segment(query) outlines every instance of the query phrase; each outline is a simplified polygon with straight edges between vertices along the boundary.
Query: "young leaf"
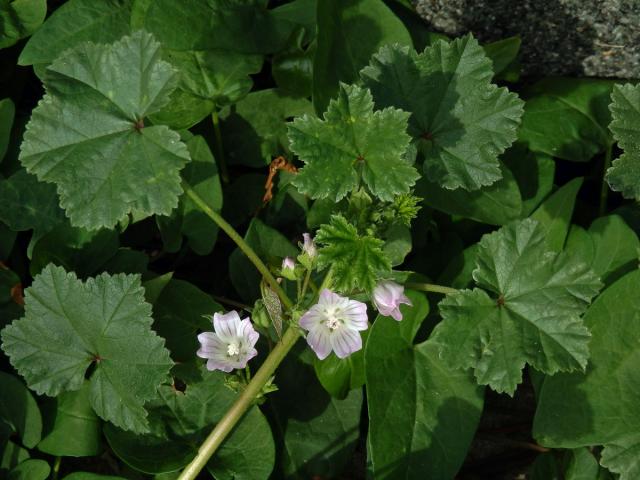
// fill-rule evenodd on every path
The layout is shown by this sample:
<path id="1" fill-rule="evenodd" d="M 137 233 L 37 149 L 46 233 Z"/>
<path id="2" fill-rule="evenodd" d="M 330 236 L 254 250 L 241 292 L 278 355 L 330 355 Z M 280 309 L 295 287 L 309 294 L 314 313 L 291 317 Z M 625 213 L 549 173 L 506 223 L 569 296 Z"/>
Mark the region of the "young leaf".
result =
<path id="1" fill-rule="evenodd" d="M 345 293 L 358 289 L 373 290 L 380 274 L 389 273 L 391 266 L 390 261 L 382 249 L 385 242 L 370 235 L 360 235 L 355 227 L 340 215 L 333 215 L 329 224 L 325 224 L 318 230 L 315 241 L 323 247 L 319 249 L 318 264 L 320 268 L 332 267 L 334 283 L 337 290 Z"/>
<path id="2" fill-rule="evenodd" d="M 502 178 L 497 158 L 516 138 L 516 130 L 520 122 L 523 102 L 514 94 L 491 83 L 492 75 L 491 62 L 473 37 L 467 36 L 448 43 L 441 40 L 418 55 L 414 50 L 396 45 L 383 47 L 372 59 L 370 64 L 362 70 L 361 77 L 372 92 L 377 106 L 382 107 L 393 106 L 411 112 L 409 132 L 425 157 L 425 172 L 429 179 L 448 189 L 462 188 L 472 191 L 491 184 Z"/>
<path id="3" fill-rule="evenodd" d="M 147 33 L 137 32 L 111 45 L 82 44 L 64 54 L 48 67 L 45 82 L 47 93 L 33 112 L 22 142 L 20 157 L 22 164 L 41 181 L 56 183 L 61 204 L 74 225 L 94 229 L 113 226 L 134 211 L 139 215 L 168 214 L 177 204 L 181 192 L 179 171 L 189 159 L 189 153 L 177 134 L 163 126 L 144 126 L 145 117 L 157 111 L 167 102 L 176 82 L 173 68 L 159 58 L 159 44 Z"/>
<path id="4" fill-rule="evenodd" d="M 483 389 L 477 385 L 470 373 L 453 370 L 444 365 L 439 357 L 436 345 L 430 340 L 417 345 L 413 344 L 414 337 L 430 309 L 425 295 L 408 291 L 413 307 L 402 306 L 403 320 L 399 323 L 388 317 L 378 316 L 373 325 L 365 353 L 369 423 L 369 452 L 375 478 L 394 479 L 453 478 L 463 462 L 479 421 L 483 405 Z"/>
<path id="5" fill-rule="evenodd" d="M 585 368 L 588 357 L 589 334 L 580 317 L 590 301 L 599 291 L 601 283 L 588 266 L 575 257 L 562 253 L 550 252 L 545 242 L 545 235 L 540 223 L 527 219 L 510 225 L 482 238 L 473 276 L 477 284 L 484 289 L 463 290 L 442 300 L 439 305 L 443 320 L 434 331 L 433 340 L 439 344 L 443 359 L 452 366 L 460 368 L 473 368 L 478 382 L 490 386 L 497 391 L 512 394 L 521 380 L 521 371 L 526 363 L 547 374 Z"/>
<path id="6" fill-rule="evenodd" d="M 145 302 L 139 276 L 121 274 L 113 276 L 106 274 L 82 282 L 72 273 L 68 273 L 62 268 L 50 265 L 43 270 L 25 292 L 25 316 L 4 328 L 1 334 L 2 347 L 12 364 L 27 381 L 28 386 L 40 394 L 55 396 L 65 391 L 78 390 L 82 386 L 87 369 L 92 365 L 96 368 L 91 377 L 91 405 L 99 416 L 123 428 L 141 432 L 148 430 L 147 413 L 144 408 L 145 401 L 155 398 L 158 385 L 165 380 L 172 363 L 164 346 L 164 341 L 151 330 L 151 307 Z"/>
<path id="7" fill-rule="evenodd" d="M 0 31 L 0 49 L 8 47 L 16 43 L 21 39 L 30 35 L 41 25 L 45 18 L 47 11 L 47 4 L 46 0 L 3 0 L 0 4 L 0 24 L 2 28 Z"/>
<path id="8" fill-rule="evenodd" d="M 398 194 L 407 193 L 419 176 L 416 170 L 405 156 L 410 139 L 406 132 L 408 113 L 394 108 L 387 108 L 374 112 L 374 105 L 370 91 L 359 87 L 341 84 L 337 98 L 331 101 L 322 119 L 306 115 L 295 119 L 289 127 L 291 150 L 305 162 L 305 166 L 298 174 L 293 182 L 298 189 L 315 199 L 328 197 L 338 201 L 360 184 L 360 176 L 372 193 L 380 199 L 390 201 Z"/>
<path id="9" fill-rule="evenodd" d="M 613 120 L 609 126 L 618 145 L 624 152 L 620 157 L 614 160 L 612 165 L 607 172 L 606 178 L 612 190 L 620 191 L 625 198 L 634 198 L 640 201 L 640 142 L 637 137 L 640 133 L 640 85 L 615 85 L 611 94 L 612 102 L 610 108 Z"/>
<path id="10" fill-rule="evenodd" d="M 640 359 L 640 297 L 636 294 L 640 288 L 640 271 L 636 270 L 623 277 L 602 293 L 586 313 L 584 319 L 593 336 L 590 345 L 590 361 L 586 374 L 561 374 L 545 379 L 539 398 L 533 432 L 536 439 L 546 447 L 571 448 L 604 444 L 601 459 L 601 464 L 619 475 L 621 480 L 632 480 L 640 477 L 640 403 L 637 398 L 640 378 L 637 366 Z"/>

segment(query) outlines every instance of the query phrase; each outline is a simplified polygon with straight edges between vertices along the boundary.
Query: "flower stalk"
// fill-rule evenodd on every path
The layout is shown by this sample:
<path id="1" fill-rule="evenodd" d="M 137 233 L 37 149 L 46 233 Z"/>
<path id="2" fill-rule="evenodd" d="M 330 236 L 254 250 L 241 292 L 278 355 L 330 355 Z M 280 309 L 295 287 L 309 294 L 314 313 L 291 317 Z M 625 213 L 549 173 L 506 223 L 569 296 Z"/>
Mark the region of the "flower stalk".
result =
<path id="1" fill-rule="evenodd" d="M 459 291 L 457 289 L 450 287 L 434 284 L 426 283 L 422 283 L 408 282 L 404 284 L 405 287 L 410 289 L 428 292 L 445 294 L 446 295 L 456 293 Z"/>

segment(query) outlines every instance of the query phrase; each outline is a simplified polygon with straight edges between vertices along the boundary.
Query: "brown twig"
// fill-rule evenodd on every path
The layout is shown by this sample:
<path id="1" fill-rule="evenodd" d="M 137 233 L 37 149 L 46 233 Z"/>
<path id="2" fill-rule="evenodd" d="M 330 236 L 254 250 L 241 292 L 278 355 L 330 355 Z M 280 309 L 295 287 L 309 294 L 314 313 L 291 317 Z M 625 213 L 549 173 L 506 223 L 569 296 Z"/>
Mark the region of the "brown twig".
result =
<path id="1" fill-rule="evenodd" d="M 279 170 L 283 170 L 292 173 L 297 173 L 297 169 L 294 165 L 290 163 L 282 156 L 279 156 L 273 159 L 269 167 L 269 173 L 265 185 L 265 193 L 263 197 L 263 203 L 265 204 L 269 202 L 273 197 L 273 186 L 274 180 L 276 175 Z"/>

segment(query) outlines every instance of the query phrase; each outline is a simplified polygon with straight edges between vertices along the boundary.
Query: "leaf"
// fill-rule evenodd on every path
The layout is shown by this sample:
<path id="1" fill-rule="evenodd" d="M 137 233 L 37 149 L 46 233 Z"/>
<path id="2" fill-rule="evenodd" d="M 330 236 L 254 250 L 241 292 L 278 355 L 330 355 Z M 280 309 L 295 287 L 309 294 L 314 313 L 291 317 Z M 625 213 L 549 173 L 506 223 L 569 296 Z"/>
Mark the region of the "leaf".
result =
<path id="1" fill-rule="evenodd" d="M 6 180 L 0 180 L 0 220 L 15 231 L 33 230 L 36 238 L 40 237 L 65 220 L 64 212 L 58 205 L 58 198 L 55 186 L 43 182 L 39 182 L 35 176 L 28 173 L 23 169 L 21 169 Z"/>
<path id="2" fill-rule="evenodd" d="M 0 371 L 0 388 L 2 395 L 0 398 L 0 424 L 4 424 L 9 427 L 9 432 L 15 432 L 20 438 L 23 445 L 29 448 L 33 448 L 37 445 L 41 438 L 42 428 L 42 420 L 38 406 L 30 392 L 26 388 L 23 383 L 13 376 Z"/>
<path id="3" fill-rule="evenodd" d="M 15 111 L 15 106 L 10 98 L 7 98 L 0 100 L 0 163 L 5 155 L 9 146 L 11 131 L 13 123 Z"/>
<path id="4" fill-rule="evenodd" d="M 103 451 L 102 440 L 102 423 L 91 406 L 91 382 L 85 381 L 81 388 L 75 391 L 63 392 L 54 399 L 50 399 L 43 408 L 45 426 L 42 440 L 38 445 L 39 450 L 52 456 L 68 456 L 79 457 L 99 455 Z"/>
<path id="5" fill-rule="evenodd" d="M 101 475 L 93 473 L 85 472 L 74 472 L 64 477 L 62 480 L 126 480 L 122 477 L 119 477 L 107 475 Z"/>
<path id="6" fill-rule="evenodd" d="M 46 0 L 1 0 L 0 5 L 0 49 L 8 47 L 16 43 L 21 39 L 30 35 L 41 25 L 45 18 L 47 11 L 47 7 Z"/>
<path id="7" fill-rule="evenodd" d="M 282 448 L 278 466 L 274 472 L 274 478 L 307 479 L 315 477 L 328 478 L 338 478 L 347 463 L 352 461 L 354 452 L 359 436 L 359 427 L 362 405 L 362 391 L 358 389 L 351 391 L 343 401 L 330 397 L 315 378 L 310 350 L 296 350 L 287 357 L 278 369 L 276 376 L 278 391 L 269 395 L 267 407 L 278 443 Z"/>
<path id="8" fill-rule="evenodd" d="M 4 450 L 0 459 L 0 472 L 5 473 L 6 470 L 10 470 L 30 458 L 30 456 L 28 451 L 9 440 L 4 447 Z"/>
<path id="9" fill-rule="evenodd" d="M 166 340 L 166 344 L 171 353 L 172 358 L 177 362 L 187 362 L 193 360 L 198 347 L 197 334 L 201 331 L 212 330 L 211 317 L 215 312 L 220 312 L 224 309 L 207 294 L 189 282 L 181 280 L 172 279 L 162 290 L 153 306 L 154 316 L 154 329 Z"/>
<path id="10" fill-rule="evenodd" d="M 221 133 L 224 140 L 225 155 L 230 164 L 243 165 L 258 168 L 262 168 L 269 164 L 273 158 L 282 155 L 291 160 L 287 136 L 287 120 L 292 117 L 312 113 L 312 105 L 307 99 L 290 97 L 280 89 L 267 89 L 251 93 L 232 107 L 227 107 L 220 112 L 221 126 Z"/>
<path id="11" fill-rule="evenodd" d="M 613 161 L 612 166 L 607 170 L 606 178 L 612 190 L 621 192 L 624 198 L 640 199 L 640 180 L 640 144 L 636 138 L 640 129 L 640 85 L 627 85 L 615 85 L 611 93 L 612 102 L 610 106 L 612 121 L 609 127 L 618 145 L 624 152 L 621 156 Z"/>
<path id="12" fill-rule="evenodd" d="M 186 385 L 184 392 L 180 391 L 173 385 L 162 385 L 159 390 L 160 398 L 150 409 L 150 418 L 152 433 L 142 436 L 123 431 L 110 425 L 105 426 L 105 436 L 116 455 L 133 468 L 148 473 L 156 473 L 177 471 L 187 465 L 197 453 L 200 445 L 233 402 L 237 395 L 224 385 L 224 375 L 220 372 L 209 372 L 202 368 L 193 376 L 179 375 Z M 254 407 L 245 415 L 206 467 L 219 479 L 258 480 L 268 478 L 273 468 L 275 449 L 269 425 L 258 408 Z"/>
<path id="13" fill-rule="evenodd" d="M 315 33 L 315 18 L 311 30 L 301 29 L 291 38 L 285 50 L 272 58 L 271 67 L 272 76 L 279 89 L 290 93 L 295 96 L 308 98 L 312 96 L 313 76 L 313 62 L 317 45 L 315 41 L 305 48 L 304 42 L 309 32 Z M 290 5 L 301 4 L 312 4 L 311 7 L 304 5 L 315 16 L 317 0 L 300 0 L 284 5 L 278 8 L 285 8 Z"/>
<path id="14" fill-rule="evenodd" d="M 360 176 L 373 195 L 390 202 L 396 195 L 409 192 L 419 175 L 405 154 L 409 141 L 406 131 L 408 114 L 394 108 L 387 108 L 374 112 L 374 105 L 370 92 L 355 85 L 351 86 L 341 84 L 337 99 L 332 100 L 322 119 L 305 115 L 294 120 L 289 127 L 290 148 L 306 164 L 293 181 L 298 189 L 315 199 L 328 197 L 338 201 L 359 185 Z"/>
<path id="15" fill-rule="evenodd" d="M 355 227 L 340 215 L 332 215 L 330 223 L 321 226 L 316 235 L 315 240 L 321 247 L 318 253 L 318 266 L 322 268 L 331 267 L 333 276 L 333 284 L 337 290 L 346 293 L 359 289 L 372 291 L 379 277 L 390 271 L 391 266 L 389 258 L 384 254 L 382 241 L 370 235 L 360 235 Z"/>
<path id="16" fill-rule="evenodd" d="M 607 107 L 611 90 L 614 82 L 610 80 L 594 79 L 556 78 L 544 78 L 524 92 L 528 95 L 522 120 L 522 125 L 519 131 L 519 140 L 523 141 L 531 150 L 567 160 L 581 162 L 587 162 L 613 142 L 606 128 L 610 120 L 610 116 Z"/>
<path id="17" fill-rule="evenodd" d="M 439 345 L 443 359 L 450 366 L 460 368 L 472 368 L 479 383 L 491 386 L 494 390 L 512 395 L 521 380 L 521 371 L 526 363 L 547 374 L 553 374 L 559 371 L 584 370 L 588 357 L 589 332 L 580 318 L 590 301 L 598 292 L 602 284 L 586 264 L 570 255 L 549 251 L 542 226 L 534 220 L 528 219 L 508 225 L 482 238 L 473 275 L 475 282 L 484 289 L 463 290 L 446 297 L 439 305 L 443 321 L 437 325 L 432 338 Z"/>
<path id="18" fill-rule="evenodd" d="M 497 225 L 503 225 L 519 218 L 523 206 L 519 188 L 510 170 L 505 165 L 501 165 L 502 178 L 491 185 L 472 191 L 461 189 L 452 190 L 442 187 L 436 182 L 432 182 L 425 176 L 417 182 L 415 194 L 423 198 L 426 205 L 452 215 L 456 215 L 475 220 L 479 222 Z"/>
<path id="19" fill-rule="evenodd" d="M 494 183 L 501 178 L 498 156 L 514 142 L 522 113 L 522 101 L 514 94 L 491 83 L 492 76 L 491 63 L 475 39 L 469 35 L 448 43 L 441 40 L 420 54 L 407 47 L 385 46 L 373 57 L 369 65 L 362 70 L 361 76 L 366 86 L 370 87 L 377 107 L 395 106 L 411 113 L 408 131 L 424 157 L 424 171 L 429 180 L 449 189 L 463 188 L 467 190 L 475 190 Z"/>
<path id="20" fill-rule="evenodd" d="M 563 452 L 555 451 L 546 452 L 538 456 L 532 466 L 530 474 L 531 480 L 601 480 L 600 473 L 605 471 L 599 467 L 598 462 L 590 451 L 586 448 L 579 449 L 569 450 Z"/>
<path id="21" fill-rule="evenodd" d="M 7 480 L 46 480 L 49 476 L 51 469 L 46 461 L 38 459 L 29 459 L 22 462 L 8 473 Z"/>
<path id="22" fill-rule="evenodd" d="M 172 211 L 170 217 L 156 217 L 166 250 L 172 252 L 178 251 L 182 243 L 182 235 L 187 237 L 191 249 L 199 255 L 206 255 L 211 253 L 217 238 L 218 226 L 194 204 L 190 198 L 183 194 L 180 198 L 178 207 Z M 221 184 L 215 160 L 203 136 L 193 136 L 186 143 L 192 161 L 182 170 L 182 176 L 191 186 L 194 190 L 210 207 L 219 212 L 222 208 L 223 201 Z M 176 245 L 167 248 L 165 237 L 177 236 Z"/>
<path id="23" fill-rule="evenodd" d="M 90 402 L 97 414 L 102 418 L 126 429 L 142 432 L 149 430 L 144 403 L 156 397 L 156 388 L 165 379 L 171 365 L 168 352 L 164 347 L 164 341 L 151 330 L 151 307 L 144 300 L 139 276 L 119 274 L 114 276 L 106 274 L 82 282 L 72 273 L 67 273 L 63 268 L 50 265 L 43 270 L 25 292 L 25 316 L 4 328 L 1 334 L 3 350 L 9 357 L 12 364 L 26 380 L 29 387 L 38 393 L 54 396 L 81 388 L 87 369 L 92 365 Z"/>
<path id="24" fill-rule="evenodd" d="M 363 348 L 343 359 L 338 358 L 337 356 L 332 354 L 323 360 L 314 357 L 313 362 L 315 372 L 318 379 L 322 386 L 329 394 L 338 399 L 344 400 L 352 390 L 361 388 L 365 384 L 364 353 L 368 336 L 368 331 L 363 331 L 361 335 L 363 340 Z"/>
<path id="25" fill-rule="evenodd" d="M 518 54 L 521 44 L 521 40 L 519 36 L 514 36 L 489 43 L 483 46 L 484 51 L 486 55 L 492 62 L 492 69 L 494 73 L 494 79 L 499 80 L 504 80 L 512 82 L 518 81 L 520 75 L 520 71 L 518 59 Z"/>
<path id="26" fill-rule="evenodd" d="M 640 301 L 637 292 L 640 287 L 640 271 L 635 270 L 617 281 L 603 292 L 585 314 L 584 321 L 592 333 L 590 362 L 585 374 L 561 374 L 545 379 L 539 398 L 533 429 L 534 437 L 545 446 L 569 448 L 604 444 L 601 460 L 602 465 L 619 474 L 621 480 L 633 480 L 640 475 L 639 451 L 640 443 L 639 431 L 640 405 L 638 401 L 638 386 L 640 382 L 637 365 L 640 360 Z"/>
<path id="27" fill-rule="evenodd" d="M 583 177 L 577 177 L 564 185 L 546 199 L 540 206 L 531 216 L 532 219 L 538 222 L 546 238 L 546 242 L 548 247 L 551 251 L 558 252 L 562 251 L 568 234 L 577 194 L 582 185 L 583 181 Z"/>
<path id="28" fill-rule="evenodd" d="M 54 11 L 44 24 L 29 40 L 23 49 L 17 63 L 24 66 L 39 64 L 50 64 L 66 50 L 86 41 L 105 43 L 114 42 L 130 32 L 129 21 L 132 0 L 106 0 L 98 2 L 91 0 L 69 0 Z"/>
<path id="29" fill-rule="evenodd" d="M 408 294 L 414 307 L 400 307 L 404 317 L 400 323 L 379 314 L 373 325 L 365 353 L 369 423 L 368 449 L 375 479 L 394 479 L 453 478 L 464 460 L 479 421 L 483 406 L 483 389 L 478 387 L 470 374 L 450 369 L 439 359 L 437 346 L 430 340 L 414 346 L 413 340 L 430 308 L 424 295 L 409 290 Z"/>
<path id="30" fill-rule="evenodd" d="M 179 171 L 189 159 L 188 151 L 176 133 L 161 125 L 143 127 L 144 118 L 165 105 L 175 85 L 174 71 L 169 64 L 159 59 L 159 45 L 149 34 L 137 32 L 111 45 L 82 44 L 64 54 L 48 67 L 45 82 L 47 93 L 33 112 L 22 142 L 20 157 L 22 164 L 41 181 L 56 183 L 61 203 L 73 225 L 94 229 L 114 226 L 132 212 L 144 216 L 169 213 L 177 204 L 181 192 Z"/>
<path id="31" fill-rule="evenodd" d="M 313 102 L 317 114 L 324 112 L 330 102 L 339 92 L 339 83 L 354 83 L 358 78 L 358 73 L 367 63 L 372 55 L 383 45 L 390 43 L 396 43 L 404 45 L 411 45 L 411 37 L 399 18 L 380 0 L 325 0 L 319 2 L 317 13 L 317 46 L 313 64 Z"/>

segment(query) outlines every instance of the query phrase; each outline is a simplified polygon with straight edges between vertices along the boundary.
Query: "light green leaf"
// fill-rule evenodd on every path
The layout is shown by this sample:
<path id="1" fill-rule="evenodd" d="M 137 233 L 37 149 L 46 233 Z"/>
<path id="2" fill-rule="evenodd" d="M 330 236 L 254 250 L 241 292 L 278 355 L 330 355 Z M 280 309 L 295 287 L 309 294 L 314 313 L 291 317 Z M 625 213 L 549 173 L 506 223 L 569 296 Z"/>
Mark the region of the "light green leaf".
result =
<path id="1" fill-rule="evenodd" d="M 321 268 L 331 267 L 333 275 L 333 284 L 337 290 L 346 293 L 359 289 L 373 290 L 379 277 L 389 272 L 391 267 L 390 261 L 382 249 L 384 245 L 383 241 L 370 235 L 360 235 L 355 227 L 340 215 L 333 215 L 330 223 L 321 226 L 316 235 L 315 240 L 320 246 L 317 265 Z"/>
<path id="2" fill-rule="evenodd" d="M 317 46 L 313 66 L 313 101 L 316 112 L 320 114 L 325 111 L 330 102 L 338 93 L 340 82 L 352 83 L 358 80 L 358 71 L 368 63 L 370 58 L 382 45 L 393 43 L 411 46 L 412 42 L 409 33 L 401 21 L 385 4 L 382 0 L 324 0 L 319 2 L 317 13 Z"/>
<path id="3" fill-rule="evenodd" d="M 178 251 L 182 243 L 182 234 L 187 237 L 191 249 L 199 255 L 206 255 L 211 252 L 217 239 L 218 226 L 194 204 L 190 198 L 183 194 L 180 198 L 178 207 L 172 211 L 170 217 L 156 217 L 166 250 L 172 252 Z M 215 160 L 203 136 L 193 136 L 186 143 L 192 161 L 183 169 L 182 176 L 202 199 L 213 209 L 219 212 L 223 203 L 222 190 Z M 177 238 L 173 246 L 169 241 L 169 249 L 166 242 L 175 236 Z"/>
<path id="4" fill-rule="evenodd" d="M 59 7 L 36 33 L 31 38 L 24 47 L 18 60 L 19 65 L 48 64 L 52 62 L 66 50 L 86 41 L 105 43 L 113 42 L 130 32 L 129 21 L 132 0 L 102 0 L 98 2 L 91 0 L 69 0 Z"/>
<path id="5" fill-rule="evenodd" d="M 6 180 L 0 180 L 0 220 L 15 231 L 33 230 L 36 238 L 40 237 L 65 220 L 64 213 L 58 204 L 58 197 L 55 186 L 43 182 L 39 182 L 35 176 L 28 173 L 23 169 L 21 169 Z"/>
<path id="6" fill-rule="evenodd" d="M 430 181 L 425 175 L 417 183 L 415 193 L 424 199 L 426 205 L 453 215 L 457 215 L 484 223 L 496 225 L 503 225 L 520 217 L 523 206 L 519 188 L 509 168 L 501 164 L 502 178 L 491 185 L 472 191 L 461 189 L 452 190 L 442 187 L 436 182 Z"/>
<path id="7" fill-rule="evenodd" d="M 428 179 L 448 189 L 464 188 L 471 191 L 492 184 L 501 178 L 498 156 L 516 140 L 516 130 L 520 122 L 523 102 L 514 94 L 491 83 L 492 76 L 491 63 L 473 36 L 466 36 L 450 42 L 440 41 L 419 54 L 407 47 L 385 46 L 372 59 L 370 64 L 362 70 L 361 77 L 371 90 L 377 107 L 395 106 L 411 113 L 408 130 L 425 159 L 424 168 Z"/>
<path id="8" fill-rule="evenodd" d="M 640 143 L 637 138 L 640 133 L 640 85 L 625 84 L 627 85 L 616 85 L 611 94 L 612 102 L 610 106 L 612 121 L 609 127 L 620 148 L 625 151 L 621 156 L 613 161 L 611 168 L 607 171 L 606 178 L 612 190 L 621 192 L 625 198 L 631 198 L 640 199 Z"/>
<path id="9" fill-rule="evenodd" d="M 0 48 L 5 48 L 11 46 L 21 39 L 30 35 L 41 25 L 45 18 L 47 11 L 47 5 L 46 0 L 0 0 Z"/>
<path id="10" fill-rule="evenodd" d="M 100 417 L 126 429 L 142 432 L 149 430 L 144 403 L 156 397 L 156 388 L 166 377 L 172 363 L 164 346 L 164 341 L 151 330 L 151 307 L 145 302 L 139 276 L 119 274 L 114 276 L 106 274 L 82 282 L 72 273 L 68 273 L 62 268 L 49 265 L 35 278 L 32 286 L 25 290 L 25 316 L 3 329 L 1 336 L 3 350 L 9 357 L 12 364 L 27 381 L 28 386 L 40 394 L 54 396 L 81 388 L 87 370 L 92 364 L 95 369 L 90 377 L 91 385 L 90 403 Z"/>
<path id="11" fill-rule="evenodd" d="M 415 292 L 408 292 L 414 307 L 402 306 L 403 319 L 400 323 L 388 317 L 378 316 L 373 325 L 365 354 L 369 424 L 368 446 L 374 478 L 395 479 L 453 478 L 463 462 L 479 421 L 483 406 L 483 389 L 478 387 L 470 373 L 452 370 L 443 364 L 435 344 L 429 340 L 418 345 L 413 344 L 414 338 L 430 308 L 425 296 Z"/>
<path id="12" fill-rule="evenodd" d="M 546 238 L 546 242 L 548 247 L 551 251 L 558 252 L 562 251 L 568 234 L 577 194 L 584 180 L 580 177 L 572 180 L 560 188 L 546 199 L 531 216 L 530 218 L 538 222 Z"/>
<path id="13" fill-rule="evenodd" d="M 339 478 L 346 464 L 352 461 L 353 453 L 360 435 L 359 426 L 363 402 L 362 389 L 352 390 L 343 401 L 330 396 L 316 380 L 312 365 L 313 361 L 309 349 L 305 349 L 301 354 L 299 350 L 292 352 L 279 367 L 276 375 L 277 391 L 269 395 L 267 407 L 277 439 L 282 448 L 279 464 L 274 472 L 274 478 L 282 478 L 304 480 L 315 477 L 328 478 Z"/>
<path id="14" fill-rule="evenodd" d="M 6 424 L 9 428 L 10 432 L 15 432 L 20 438 L 23 445 L 29 448 L 33 448 L 37 445 L 41 438 L 42 428 L 42 420 L 38 406 L 33 397 L 21 381 L 13 376 L 0 371 L 0 391 L 2 391 L 2 396 L 0 396 L 0 424 Z"/>
<path id="15" fill-rule="evenodd" d="M 398 194 L 407 193 L 419 176 L 412 163 L 405 155 L 410 140 L 406 132 L 408 114 L 394 108 L 387 108 L 374 112 L 374 105 L 370 92 L 360 87 L 341 84 L 337 99 L 332 100 L 322 119 L 307 115 L 297 118 L 289 127 L 290 148 L 306 164 L 293 181 L 300 191 L 315 199 L 328 197 L 338 201 L 357 186 L 361 177 L 372 193 L 380 199 L 390 201 Z"/>
<path id="16" fill-rule="evenodd" d="M 588 357 L 589 332 L 580 318 L 590 301 L 603 285 L 585 263 L 568 254 L 551 252 L 545 242 L 545 231 L 538 222 L 528 219 L 510 225 L 482 238 L 473 276 L 477 284 L 484 289 L 464 290 L 446 297 L 439 305 L 443 320 L 435 329 L 433 339 L 440 347 L 443 359 L 454 368 L 473 368 L 479 384 L 490 385 L 495 391 L 513 394 L 521 379 L 521 371 L 526 363 L 547 374 L 585 368 Z"/>
<path id="17" fill-rule="evenodd" d="M 602 465 L 619 474 L 621 480 L 635 480 L 640 474 L 640 420 L 640 403 L 638 393 L 640 382 L 637 365 L 640 360 L 640 297 L 636 294 L 640 288 L 640 271 L 636 270 L 623 277 L 603 292 L 585 314 L 584 321 L 592 333 L 590 362 L 585 374 L 562 374 L 546 378 L 538 402 L 533 431 L 535 438 L 544 446 L 567 448 L 605 444 L 601 459 Z"/>
<path id="18" fill-rule="evenodd" d="M 38 445 L 38 449 L 45 453 L 56 456 L 68 456 L 79 457 L 99 455 L 103 451 L 102 440 L 102 423 L 91 406 L 91 382 L 85 381 L 82 387 L 76 391 L 63 392 L 54 399 L 50 400 L 43 408 L 45 427 L 42 441 Z"/>
<path id="19" fill-rule="evenodd" d="M 46 461 L 38 459 L 28 459 L 21 463 L 10 471 L 7 476 L 7 480 L 46 480 L 49 476 L 51 470 L 50 467 Z"/>
<path id="20" fill-rule="evenodd" d="M 14 118 L 15 107 L 11 99 L 7 98 L 0 100 L 0 162 L 2 161 L 8 148 L 10 140 L 10 136 Z"/>
<path id="21" fill-rule="evenodd" d="M 41 181 L 56 183 L 61 204 L 74 225 L 94 229 L 114 226 L 132 212 L 139 215 L 168 214 L 177 204 L 181 192 L 179 171 L 189 159 L 188 151 L 176 133 L 163 126 L 144 126 L 144 117 L 157 111 L 168 101 L 175 84 L 175 76 L 171 65 L 159 59 L 159 45 L 149 34 L 138 32 L 111 45 L 82 44 L 64 54 L 48 67 L 45 82 L 47 93 L 33 112 L 22 142 L 20 157 L 22 164 Z"/>
<path id="22" fill-rule="evenodd" d="M 287 122 L 289 118 L 313 113 L 312 105 L 307 99 L 289 97 L 280 89 L 267 89 L 251 93 L 232 107 L 227 107 L 220 112 L 221 126 L 221 133 L 223 138 L 225 155 L 230 164 L 237 164 L 258 168 L 262 168 L 269 164 L 273 158 L 282 155 L 291 160 L 291 154 L 288 147 L 287 128 Z"/>
<path id="23" fill-rule="evenodd" d="M 610 93 L 614 82 L 610 80 L 595 79 L 556 78 L 550 77 L 542 80 L 525 91 L 527 99 L 518 138 L 529 146 L 531 150 L 567 160 L 582 162 L 588 161 L 596 154 L 603 151 L 612 141 L 607 127 L 611 118 L 607 108 Z"/>
<path id="24" fill-rule="evenodd" d="M 177 471 L 187 465 L 197 453 L 199 446 L 232 404 L 237 395 L 224 385 L 224 375 L 220 372 L 209 372 L 203 368 L 194 372 L 184 371 L 175 373 L 186 387 L 183 392 L 178 389 L 179 384 L 161 386 L 159 390 L 160 399 L 150 406 L 151 433 L 143 436 L 123 431 L 110 425 L 105 426 L 105 434 L 111 448 L 122 460 L 135 469 L 148 473 L 157 473 Z M 269 424 L 258 408 L 254 407 L 243 418 L 206 466 L 218 479 L 259 480 L 268 478 L 274 465 L 275 449 Z"/>

